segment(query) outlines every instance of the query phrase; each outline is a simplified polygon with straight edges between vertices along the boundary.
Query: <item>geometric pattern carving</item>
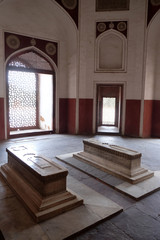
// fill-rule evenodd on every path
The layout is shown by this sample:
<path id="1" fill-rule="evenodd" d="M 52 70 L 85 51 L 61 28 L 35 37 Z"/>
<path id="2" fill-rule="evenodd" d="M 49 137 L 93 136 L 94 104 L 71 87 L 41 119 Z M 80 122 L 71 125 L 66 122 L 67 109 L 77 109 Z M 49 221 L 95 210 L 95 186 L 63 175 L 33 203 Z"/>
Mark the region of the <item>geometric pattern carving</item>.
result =
<path id="1" fill-rule="evenodd" d="M 33 69 L 37 69 L 53 71 L 52 67 L 50 65 L 45 59 L 34 52 L 33 51 L 29 51 L 31 52 L 24 53 L 16 57 L 14 57 L 14 60 L 10 62 L 9 61 L 9 66 L 18 67 L 24 67 Z M 50 51 L 52 50 L 51 54 L 53 51 L 51 48 Z"/>
<path id="2" fill-rule="evenodd" d="M 127 39 L 127 21 L 111 21 L 113 22 L 107 21 L 109 22 L 97 22 L 96 25 L 96 37 L 97 37 L 102 33 L 108 30 L 112 30 L 111 29 L 121 32 Z"/>
<path id="3" fill-rule="evenodd" d="M 125 31 L 127 27 L 126 23 L 124 22 L 119 22 L 117 26 L 117 29 L 122 32 L 123 31 Z"/>
<path id="4" fill-rule="evenodd" d="M 109 28 L 112 29 L 114 28 L 114 23 L 112 21 L 109 25 Z"/>
<path id="5" fill-rule="evenodd" d="M 45 49 L 49 56 L 50 55 L 54 55 L 56 52 L 56 47 L 54 43 L 47 43 Z"/>
<path id="6" fill-rule="evenodd" d="M 31 127 L 35 127 L 36 125 L 36 74 L 34 73 L 29 72 L 13 71 L 9 70 L 8 75 L 8 82 L 9 102 L 9 122 L 10 128 L 18 128 Z"/>
<path id="7" fill-rule="evenodd" d="M 33 37 L 30 41 L 31 45 L 34 46 L 36 45 L 36 41 Z"/>
<path id="8" fill-rule="evenodd" d="M 18 60 L 20 59 L 15 59 L 9 63 L 9 66 L 12 67 L 17 67 L 18 69 L 18 67 L 22 68 L 26 68 L 26 65 L 20 61 Z"/>
<path id="9" fill-rule="evenodd" d="M 11 55 L 17 51 L 17 49 L 23 51 L 23 49 L 30 48 L 34 47 L 48 55 L 57 65 L 57 54 L 58 44 L 55 42 L 51 42 L 44 40 L 36 38 L 34 38 L 26 36 L 5 32 L 5 59 L 6 59 Z M 48 54 L 45 50 L 45 48 L 48 43 L 52 43 L 54 44 L 54 48 L 56 48 L 55 54 L 54 55 Z M 53 72 L 53 69 L 52 70 Z"/>
<path id="10" fill-rule="evenodd" d="M 18 37 L 14 35 L 9 35 L 6 40 L 8 47 L 15 50 L 19 48 L 20 45 L 20 41 Z"/>
<path id="11" fill-rule="evenodd" d="M 106 24 L 102 22 L 101 24 L 101 22 L 97 24 L 97 30 L 100 32 L 104 32 L 106 29 Z"/>

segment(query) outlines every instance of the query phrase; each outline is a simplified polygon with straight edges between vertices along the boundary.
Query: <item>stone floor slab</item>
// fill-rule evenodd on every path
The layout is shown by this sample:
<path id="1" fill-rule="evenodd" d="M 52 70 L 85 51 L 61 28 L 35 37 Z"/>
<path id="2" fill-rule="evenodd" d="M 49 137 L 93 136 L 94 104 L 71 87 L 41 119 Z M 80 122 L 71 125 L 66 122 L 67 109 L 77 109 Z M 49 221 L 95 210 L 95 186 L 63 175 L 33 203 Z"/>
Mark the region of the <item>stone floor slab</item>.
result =
<path id="1" fill-rule="evenodd" d="M 111 175 L 107 173 L 105 176 L 105 172 L 93 166 L 89 166 L 89 164 L 80 161 L 73 157 L 74 156 L 72 155 L 76 153 L 71 153 L 69 154 L 65 154 L 57 156 L 55 157 L 60 160 L 84 172 L 93 177 L 98 179 L 106 184 L 123 193 L 131 197 L 136 200 L 138 200 L 160 189 L 160 171 L 155 171 L 153 177 L 142 182 L 135 184 L 131 184 L 123 180 Z"/>
<path id="2" fill-rule="evenodd" d="M 159 240 L 160 238 L 160 222 L 159 222 L 143 212 L 133 207 L 131 207 L 124 212 L 118 216 L 114 217 L 111 221 L 115 226 L 122 230 L 123 230 L 123 232 L 135 240 Z M 143 233 L 142 231 L 143 228 Z"/>
<path id="3" fill-rule="evenodd" d="M 14 195 L 12 196 L 6 196 L 6 198 L 0 199 L 0 223 L 1 229 L 6 240 L 34 239 L 35 240 L 59 240 L 64 239 L 93 225 L 116 214 L 121 212 L 123 209 L 117 204 L 105 197 L 73 178 L 68 176 L 68 181 L 67 187 L 78 194 L 84 198 L 84 205 L 70 211 L 62 214 L 58 216 L 38 224 L 35 223 L 27 212 L 23 207 L 23 206 Z M 1 187 L 5 188 L 8 186 L 3 186 Z"/>
<path id="4" fill-rule="evenodd" d="M 81 235 L 76 238 L 73 239 L 75 240 L 85 240 L 83 239 L 90 240 L 124 240 L 133 240 L 133 238 L 131 238 L 125 233 L 120 229 L 113 224 L 108 221 L 104 223 L 102 223 L 99 225 L 94 227 L 94 229 L 90 230 L 89 229 L 86 233 L 82 233 Z"/>
<path id="5" fill-rule="evenodd" d="M 6 140 L 0 142 L 0 163 L 3 164 L 7 162 L 6 148 L 13 144 L 22 145 L 23 142 L 36 151 L 38 151 L 43 155 L 53 160 L 67 168 L 71 176 L 91 188 L 123 207 L 124 211 L 116 216 L 103 221 L 97 224 L 69 239 L 76 240 L 135 240 L 139 239 L 146 240 L 159 240 L 158 230 L 160 233 L 160 190 L 138 201 L 135 200 L 109 186 L 87 174 L 55 158 L 54 156 L 73 152 L 77 151 L 81 151 L 83 147 L 82 140 L 93 136 L 86 136 L 63 134 L 51 134 L 49 135 L 39 136 L 24 138 Z M 0 200 L 0 219 L 2 218 L 0 225 L 0 230 L 3 225 L 2 233 L 5 232 L 5 238 L 8 235 L 13 236 L 12 229 L 16 234 L 15 240 L 36 240 L 35 236 L 41 240 L 54 240 L 54 232 L 52 232 L 50 239 L 48 234 L 49 230 L 51 232 L 54 227 L 51 221 L 49 226 L 45 221 L 45 227 L 43 233 L 41 228 L 37 228 L 37 224 L 34 225 L 34 223 L 21 204 L 16 207 L 18 200 L 14 203 L 13 196 L 11 201 L 13 204 L 11 210 L 13 211 L 8 215 L 8 211 L 3 212 L 1 209 L 7 205 L 7 211 L 9 207 L 7 201 L 3 201 L 3 207 Z M 160 170 L 160 139 L 140 138 L 132 138 L 117 136 L 98 135 L 94 136 L 101 141 L 123 146 L 142 152 L 142 163 L 145 167 L 154 171 Z M 144 220 L 147 217 L 149 224 Z M 15 211 L 18 214 L 15 218 Z M 7 219 L 11 217 L 13 218 L 11 220 Z M 5 239 L 14 239 L 9 237 Z M 131 207 L 132 211 L 128 211 Z M 7 198 L 8 201 L 11 198 Z"/>

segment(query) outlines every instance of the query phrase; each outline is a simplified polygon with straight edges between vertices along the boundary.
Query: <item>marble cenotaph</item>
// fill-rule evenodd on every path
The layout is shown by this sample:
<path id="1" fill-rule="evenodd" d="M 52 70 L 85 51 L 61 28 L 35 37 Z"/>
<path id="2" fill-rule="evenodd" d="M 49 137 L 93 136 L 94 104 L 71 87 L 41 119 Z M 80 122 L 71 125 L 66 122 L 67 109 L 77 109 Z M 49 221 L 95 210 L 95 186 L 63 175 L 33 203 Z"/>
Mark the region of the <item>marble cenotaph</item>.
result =
<path id="1" fill-rule="evenodd" d="M 2 175 L 8 184 L 18 197 L 23 203 L 34 219 L 38 222 L 42 221 L 55 216 L 79 206 L 83 204 L 83 199 L 72 192 L 66 189 L 66 186 L 68 170 L 62 166 L 59 165 L 49 159 L 39 155 L 35 152 L 31 151 L 25 146 L 14 146 L 6 149 L 8 156 L 8 163 L 2 165 L 0 171 Z"/>
<path id="2" fill-rule="evenodd" d="M 86 139 L 88 140 L 83 140 L 84 147 L 84 151 L 82 152 L 77 153 L 73 154 L 74 157 L 78 159 L 89 163 L 113 175 L 123 179 L 128 182 L 134 184 L 138 183 L 152 177 L 154 174 L 153 172 L 142 167 L 141 166 L 141 153 L 139 153 L 130 149 L 129 149 L 115 145 L 111 145 L 107 143 L 102 143 L 94 139 Z"/>

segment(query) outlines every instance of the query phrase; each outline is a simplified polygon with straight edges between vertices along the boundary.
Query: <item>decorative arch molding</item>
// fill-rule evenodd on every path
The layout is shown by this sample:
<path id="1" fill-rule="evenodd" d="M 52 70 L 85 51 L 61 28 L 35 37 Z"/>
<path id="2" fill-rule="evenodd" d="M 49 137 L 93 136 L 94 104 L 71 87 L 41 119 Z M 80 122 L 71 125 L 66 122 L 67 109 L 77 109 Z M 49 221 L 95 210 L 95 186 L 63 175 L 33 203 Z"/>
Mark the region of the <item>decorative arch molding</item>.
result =
<path id="1" fill-rule="evenodd" d="M 14 52 L 10 55 L 8 57 L 5 62 L 6 63 L 6 67 L 8 63 L 17 56 L 18 56 L 22 55 L 26 53 L 33 52 L 46 60 L 51 66 L 55 74 L 57 75 L 58 70 L 57 66 L 53 60 L 53 59 L 49 57 L 49 56 L 39 49 L 34 46 L 29 46 L 31 47 L 28 47 L 18 50 Z"/>
<path id="2" fill-rule="evenodd" d="M 51 60 L 52 58 L 52 62 L 54 61 L 57 66 L 58 62 L 58 46 L 57 42 L 54 42 L 40 39 L 26 36 L 13 33 L 5 32 L 4 36 L 5 38 L 5 59 L 6 59 L 13 54 L 20 50 L 24 51 L 24 49 L 26 49 L 30 47 L 36 49 L 37 52 L 40 51 L 42 56 L 43 55 L 48 56 Z"/>
<path id="3" fill-rule="evenodd" d="M 127 40 L 125 36 L 121 33 L 112 29 L 111 29 L 99 35 L 97 39 L 96 40 L 96 45 L 95 64 L 96 72 L 124 72 L 126 71 L 127 47 Z"/>

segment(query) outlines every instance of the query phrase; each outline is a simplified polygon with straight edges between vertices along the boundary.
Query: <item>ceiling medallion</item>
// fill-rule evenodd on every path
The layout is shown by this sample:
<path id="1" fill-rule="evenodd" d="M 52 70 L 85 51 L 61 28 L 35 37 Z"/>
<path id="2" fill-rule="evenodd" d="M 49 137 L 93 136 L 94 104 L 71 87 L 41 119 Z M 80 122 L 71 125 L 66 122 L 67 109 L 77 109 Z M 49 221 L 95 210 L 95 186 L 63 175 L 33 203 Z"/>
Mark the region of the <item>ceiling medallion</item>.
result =
<path id="1" fill-rule="evenodd" d="M 151 4 L 154 6 L 160 6 L 160 0 L 151 0 Z"/>
<path id="2" fill-rule="evenodd" d="M 6 42 L 9 48 L 14 49 L 14 50 L 18 49 L 20 45 L 20 41 L 18 37 L 14 35 L 9 35 L 6 40 Z"/>
<path id="3" fill-rule="evenodd" d="M 53 56 L 56 52 L 56 47 L 54 43 L 47 43 L 45 49 L 48 55 L 49 55 Z"/>
<path id="4" fill-rule="evenodd" d="M 119 22 L 117 26 L 117 29 L 120 31 L 125 31 L 127 27 L 126 23 L 124 22 Z"/>
<path id="5" fill-rule="evenodd" d="M 98 23 L 97 28 L 98 31 L 100 32 L 104 32 L 106 29 L 106 24 L 101 22 L 102 23 Z"/>
<path id="6" fill-rule="evenodd" d="M 70 10 L 72 10 L 76 8 L 77 4 L 77 0 L 61 0 L 62 3 L 64 7 Z"/>
<path id="7" fill-rule="evenodd" d="M 30 41 L 30 43 L 33 47 L 34 46 L 36 45 L 36 41 L 33 37 Z"/>

